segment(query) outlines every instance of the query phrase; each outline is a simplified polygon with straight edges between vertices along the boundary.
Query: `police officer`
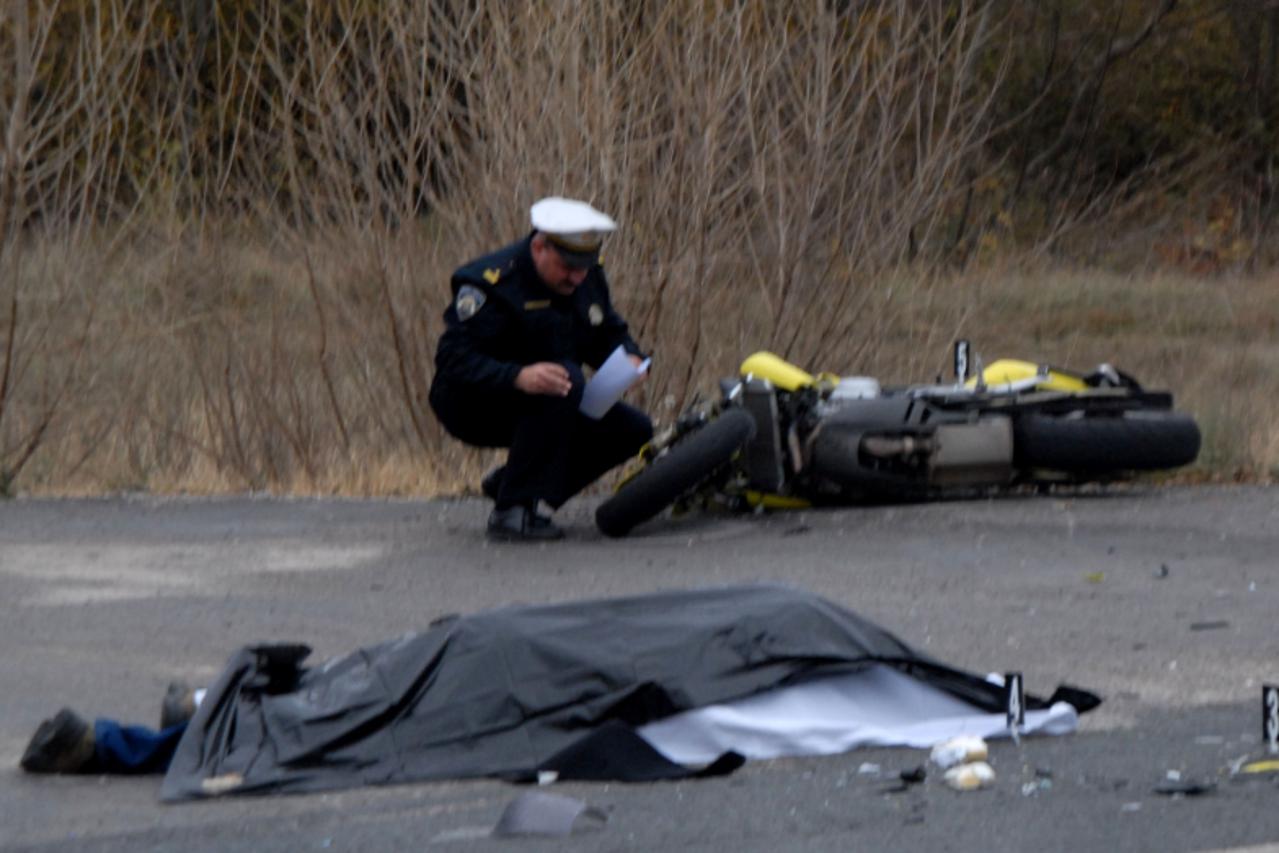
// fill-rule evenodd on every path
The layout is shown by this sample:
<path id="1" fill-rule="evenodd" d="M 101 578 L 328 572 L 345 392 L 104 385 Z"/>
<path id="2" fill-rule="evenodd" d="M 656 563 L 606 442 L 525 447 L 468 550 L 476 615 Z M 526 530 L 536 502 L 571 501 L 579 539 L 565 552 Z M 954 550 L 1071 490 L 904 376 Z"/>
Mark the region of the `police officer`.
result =
<path id="1" fill-rule="evenodd" d="M 563 530 L 539 511 L 539 501 L 556 509 L 608 470 L 634 455 L 652 436 L 652 423 L 644 413 L 619 401 L 597 421 L 578 412 L 584 387 L 583 364 L 596 368 L 620 345 L 638 367 L 643 353 L 612 306 L 598 255 L 604 236 L 617 228 L 612 219 L 585 202 L 553 197 L 540 200 L 530 210 L 532 233 L 522 240 L 460 267 L 451 278 L 453 301 L 444 314 L 446 329 L 438 343 L 430 403 L 440 421 L 452 436 L 477 447 L 509 447 L 506 464 L 485 476 L 481 489 L 496 503 L 486 526 L 490 538 L 505 540 L 551 540 L 563 537 Z"/>

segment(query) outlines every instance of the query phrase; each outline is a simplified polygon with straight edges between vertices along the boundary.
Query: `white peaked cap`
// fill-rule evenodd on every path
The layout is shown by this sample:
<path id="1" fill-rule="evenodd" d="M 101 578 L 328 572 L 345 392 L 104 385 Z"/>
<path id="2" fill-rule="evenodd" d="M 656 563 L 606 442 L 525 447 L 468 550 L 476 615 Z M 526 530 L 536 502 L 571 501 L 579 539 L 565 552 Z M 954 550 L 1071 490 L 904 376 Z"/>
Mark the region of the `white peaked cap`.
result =
<path id="1" fill-rule="evenodd" d="M 598 248 L 604 236 L 617 228 L 616 222 L 610 217 L 585 202 L 561 197 L 546 197 L 534 203 L 530 210 L 531 223 L 534 229 L 548 235 L 558 245 L 571 251 L 590 251 Z"/>

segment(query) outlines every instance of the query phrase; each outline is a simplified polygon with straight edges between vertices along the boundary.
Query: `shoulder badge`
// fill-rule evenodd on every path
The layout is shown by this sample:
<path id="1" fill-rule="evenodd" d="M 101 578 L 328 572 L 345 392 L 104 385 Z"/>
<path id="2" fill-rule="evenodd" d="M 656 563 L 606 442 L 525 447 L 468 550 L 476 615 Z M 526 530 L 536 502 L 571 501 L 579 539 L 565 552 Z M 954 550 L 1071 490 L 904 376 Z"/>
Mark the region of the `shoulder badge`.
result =
<path id="1" fill-rule="evenodd" d="M 588 310 L 588 319 L 591 326 L 597 326 L 601 325 L 604 319 L 604 311 L 599 303 L 592 303 Z"/>
<path id="2" fill-rule="evenodd" d="M 458 292 L 455 303 L 455 310 L 460 320 L 464 321 L 468 320 L 476 314 L 486 301 L 486 295 L 480 288 L 470 285 L 463 285 Z"/>
<path id="3" fill-rule="evenodd" d="M 484 279 L 491 285 L 496 285 L 500 279 L 501 273 L 500 269 L 494 268 L 486 268 L 482 274 Z"/>

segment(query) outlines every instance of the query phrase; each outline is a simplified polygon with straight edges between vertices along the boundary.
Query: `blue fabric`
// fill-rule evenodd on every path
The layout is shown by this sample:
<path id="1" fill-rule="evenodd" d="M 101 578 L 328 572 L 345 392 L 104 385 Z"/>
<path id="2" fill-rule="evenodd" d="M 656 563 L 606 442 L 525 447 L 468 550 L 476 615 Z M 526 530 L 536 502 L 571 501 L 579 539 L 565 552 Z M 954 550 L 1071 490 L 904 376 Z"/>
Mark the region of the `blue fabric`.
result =
<path id="1" fill-rule="evenodd" d="M 94 721 L 95 743 L 95 768 L 98 772 L 110 774 L 137 774 L 162 773 L 166 771 L 178 744 L 187 726 L 186 722 L 159 731 L 142 726 L 125 726 L 113 720 L 100 718 Z"/>

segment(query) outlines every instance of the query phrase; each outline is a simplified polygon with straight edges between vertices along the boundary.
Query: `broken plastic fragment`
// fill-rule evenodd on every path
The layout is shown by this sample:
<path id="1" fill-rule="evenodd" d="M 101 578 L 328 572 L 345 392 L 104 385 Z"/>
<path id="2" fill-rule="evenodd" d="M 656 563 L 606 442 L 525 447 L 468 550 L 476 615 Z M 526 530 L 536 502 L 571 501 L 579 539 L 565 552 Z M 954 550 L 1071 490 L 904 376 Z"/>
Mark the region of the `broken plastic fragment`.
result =
<path id="1" fill-rule="evenodd" d="M 926 777 L 926 769 L 923 764 L 908 770 L 904 770 L 900 772 L 899 777 L 902 782 L 909 784 L 915 784 L 923 782 Z"/>
<path id="2" fill-rule="evenodd" d="M 1244 765 L 1240 768 L 1239 772 L 1253 774 L 1272 773 L 1279 772 L 1279 760 L 1270 759 L 1252 762 Z"/>
<path id="3" fill-rule="evenodd" d="M 881 793 L 890 794 L 904 793 L 912 786 L 923 782 L 926 777 L 926 770 L 923 764 L 909 770 L 900 771 L 897 781 L 880 789 Z"/>
<path id="4" fill-rule="evenodd" d="M 580 800 L 565 796 L 536 791 L 529 791 L 515 798 L 505 809 L 493 831 L 495 837 L 535 836 L 562 837 L 572 834 L 575 830 L 598 829 L 608 820 L 604 813 Z"/>
<path id="5" fill-rule="evenodd" d="M 233 772 L 204 779 L 201 783 L 202 790 L 206 793 L 214 796 L 226 793 L 240 786 L 243 782 L 243 775 Z"/>
<path id="6" fill-rule="evenodd" d="M 1172 776 L 1155 786 L 1154 791 L 1159 794 L 1170 796 L 1176 795 L 1187 796 L 1196 796 L 1210 793 L 1215 790 L 1216 786 L 1214 782 L 1200 782 L 1189 780 L 1173 779 Z"/>

